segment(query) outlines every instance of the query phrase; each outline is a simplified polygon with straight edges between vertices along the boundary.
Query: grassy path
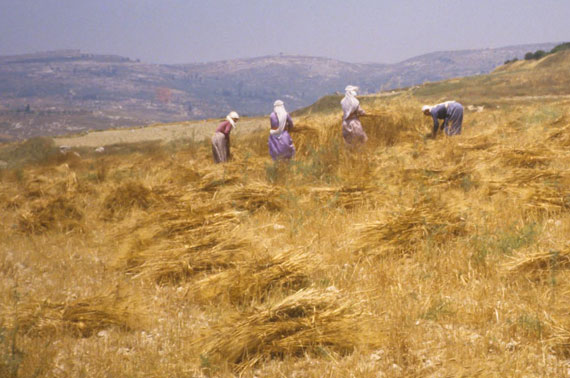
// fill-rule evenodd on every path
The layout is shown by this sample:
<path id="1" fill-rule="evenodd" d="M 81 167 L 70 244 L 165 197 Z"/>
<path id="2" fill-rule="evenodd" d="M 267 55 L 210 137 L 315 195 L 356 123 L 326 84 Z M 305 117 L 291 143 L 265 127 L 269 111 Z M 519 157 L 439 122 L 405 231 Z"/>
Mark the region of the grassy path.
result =
<path id="1" fill-rule="evenodd" d="M 94 147 L 105 146 L 122 143 L 132 143 L 161 140 L 166 142 L 179 139 L 186 139 L 203 140 L 210 137 L 221 120 L 207 120 L 203 121 L 192 121 L 181 123 L 165 124 L 153 125 L 145 127 L 108 130 L 91 132 L 85 135 L 68 137 L 62 137 L 54 138 L 56 145 L 60 146 L 81 147 Z M 234 134 L 241 134 L 254 132 L 268 127 L 268 121 L 264 118 L 249 118 L 240 120 Z"/>

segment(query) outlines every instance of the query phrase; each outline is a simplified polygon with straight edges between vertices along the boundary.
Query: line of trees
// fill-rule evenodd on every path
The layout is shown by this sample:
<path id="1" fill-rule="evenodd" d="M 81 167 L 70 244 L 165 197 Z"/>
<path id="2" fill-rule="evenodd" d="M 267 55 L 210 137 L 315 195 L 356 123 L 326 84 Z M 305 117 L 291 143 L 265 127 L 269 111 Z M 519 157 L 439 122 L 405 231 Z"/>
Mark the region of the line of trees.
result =
<path id="1" fill-rule="evenodd" d="M 550 54 L 565 50 L 569 50 L 570 48 L 570 42 L 566 42 L 556 46 L 548 52 L 547 52 L 543 50 L 538 50 L 533 53 L 534 52 L 529 52 L 525 54 L 524 59 L 527 60 L 538 60 Z M 519 59 L 515 57 L 514 59 L 508 60 L 505 61 L 504 64 L 507 64 L 515 62 L 519 60 Z"/>

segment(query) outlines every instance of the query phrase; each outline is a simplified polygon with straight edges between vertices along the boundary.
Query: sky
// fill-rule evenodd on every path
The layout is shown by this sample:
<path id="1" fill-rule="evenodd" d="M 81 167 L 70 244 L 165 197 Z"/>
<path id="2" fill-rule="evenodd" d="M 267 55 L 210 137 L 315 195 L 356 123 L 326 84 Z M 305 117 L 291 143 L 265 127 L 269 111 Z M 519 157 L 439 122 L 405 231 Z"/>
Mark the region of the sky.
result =
<path id="1" fill-rule="evenodd" d="M 0 56 L 63 49 L 78 49 L 86 53 L 120 55 L 150 63 L 190 63 L 273 55 L 280 53 L 326 57 L 351 62 L 394 63 L 429 52 L 500 47 L 532 43 L 570 41 L 570 0 L 283 0 L 24 0 L 0 0 Z"/>

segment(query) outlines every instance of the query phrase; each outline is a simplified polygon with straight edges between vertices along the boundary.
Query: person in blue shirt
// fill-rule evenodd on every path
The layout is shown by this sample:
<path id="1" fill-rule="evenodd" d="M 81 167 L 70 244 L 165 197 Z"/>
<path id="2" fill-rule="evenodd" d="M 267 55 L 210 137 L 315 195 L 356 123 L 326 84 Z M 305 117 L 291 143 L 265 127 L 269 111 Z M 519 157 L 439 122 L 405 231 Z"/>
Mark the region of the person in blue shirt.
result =
<path id="1" fill-rule="evenodd" d="M 461 134 L 463 117 L 463 106 L 459 103 L 455 101 L 449 101 L 432 106 L 425 105 L 421 108 L 425 116 L 432 116 L 434 124 L 431 137 L 435 138 L 439 129 L 443 129 L 447 136 L 452 136 Z M 439 120 L 444 120 L 441 124 L 439 124 Z"/>

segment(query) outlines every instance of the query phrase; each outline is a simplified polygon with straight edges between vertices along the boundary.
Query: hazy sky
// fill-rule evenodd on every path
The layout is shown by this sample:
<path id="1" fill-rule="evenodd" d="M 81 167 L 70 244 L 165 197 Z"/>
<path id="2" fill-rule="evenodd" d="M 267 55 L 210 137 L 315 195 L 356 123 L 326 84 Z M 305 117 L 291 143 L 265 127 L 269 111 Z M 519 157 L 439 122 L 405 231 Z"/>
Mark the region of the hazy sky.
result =
<path id="1" fill-rule="evenodd" d="M 115 54 L 154 63 L 185 63 L 260 56 L 280 53 L 322 56 L 353 62 L 392 63 L 433 51 L 497 47 L 519 44 L 570 41 L 570 0 L 284 0 L 280 1 L 258 0 L 0 0 L 0 55 L 6 55 L 60 49 L 80 49 L 84 52 Z"/>

